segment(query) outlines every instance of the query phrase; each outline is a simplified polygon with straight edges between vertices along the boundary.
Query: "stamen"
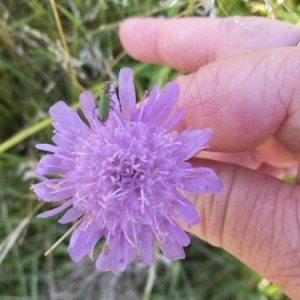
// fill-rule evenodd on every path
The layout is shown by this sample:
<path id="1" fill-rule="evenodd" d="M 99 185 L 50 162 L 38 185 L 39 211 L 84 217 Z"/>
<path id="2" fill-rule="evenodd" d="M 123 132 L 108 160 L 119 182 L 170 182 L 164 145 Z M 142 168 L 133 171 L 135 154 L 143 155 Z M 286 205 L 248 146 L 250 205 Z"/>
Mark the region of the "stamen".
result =
<path id="1" fill-rule="evenodd" d="M 67 236 L 75 230 L 82 220 L 84 218 L 82 218 L 76 222 L 63 236 L 59 239 L 46 251 L 44 255 L 46 256 L 54 250 Z"/>

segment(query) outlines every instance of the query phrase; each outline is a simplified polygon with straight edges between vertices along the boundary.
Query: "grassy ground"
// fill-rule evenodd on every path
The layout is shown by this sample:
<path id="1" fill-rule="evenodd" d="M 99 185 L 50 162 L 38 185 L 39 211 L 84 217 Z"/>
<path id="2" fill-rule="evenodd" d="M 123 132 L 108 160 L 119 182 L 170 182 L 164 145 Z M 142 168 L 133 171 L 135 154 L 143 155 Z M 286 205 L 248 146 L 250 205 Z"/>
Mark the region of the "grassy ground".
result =
<path id="1" fill-rule="evenodd" d="M 187 260 L 171 263 L 161 258 L 149 269 L 137 263 L 132 265 L 126 272 L 117 278 L 108 273 L 97 273 L 88 258 L 77 265 L 71 262 L 66 250 L 67 239 L 45 258 L 44 252 L 70 228 L 56 223 L 57 217 L 45 220 L 35 218 L 37 211 L 47 210 L 46 204 L 42 209 L 29 188 L 34 181 L 33 171 L 39 157 L 34 147 L 37 141 L 50 141 L 51 133 L 47 110 L 57 99 L 63 99 L 70 104 L 77 106 L 78 93 L 85 88 L 99 94 L 103 81 L 114 78 L 122 66 L 130 66 L 134 69 L 139 96 L 156 82 L 161 85 L 176 74 L 166 67 L 146 65 L 132 60 L 124 52 L 118 39 L 118 22 L 129 16 L 150 16 L 183 17 L 208 13 L 211 7 L 210 3 L 193 0 L 188 1 L 120 0 L 97 1 L 12 0 L 0 2 L 0 182 L 0 299 L 192 299 L 287 299 L 277 288 L 255 274 L 224 251 L 212 247 L 194 238 L 192 244 L 187 250 Z M 237 1 L 223 0 L 216 3 L 215 14 L 219 16 L 238 14 L 243 15 L 268 15 L 265 1 Z M 273 8 L 273 17 L 291 22 L 299 23 L 300 6 L 296 2 L 286 1 L 284 6 L 274 2 L 269 2 Z"/>

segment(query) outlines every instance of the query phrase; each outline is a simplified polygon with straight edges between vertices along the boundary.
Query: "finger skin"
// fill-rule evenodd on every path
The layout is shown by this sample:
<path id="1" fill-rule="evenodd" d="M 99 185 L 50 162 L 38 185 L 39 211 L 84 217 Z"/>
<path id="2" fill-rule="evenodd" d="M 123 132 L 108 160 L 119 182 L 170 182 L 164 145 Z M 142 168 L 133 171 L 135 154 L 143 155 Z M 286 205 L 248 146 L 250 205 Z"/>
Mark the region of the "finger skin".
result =
<path id="1" fill-rule="evenodd" d="M 218 195 L 187 195 L 194 204 L 201 217 L 201 222 L 191 228 L 186 230 L 218 247 L 222 247 L 248 265 L 260 274 L 276 284 L 293 299 L 299 299 L 300 273 L 300 197 L 300 186 L 285 183 L 272 177 L 258 173 L 242 167 L 226 164 L 209 163 L 194 159 L 193 164 L 197 166 L 203 165 L 214 168 L 224 183 L 224 188 Z"/>
<path id="2" fill-rule="evenodd" d="M 180 131 L 189 127 L 194 128 L 212 128 L 214 133 L 209 150 L 223 152 L 234 152 L 247 151 L 260 145 L 272 136 L 283 146 L 292 152 L 300 152 L 300 47 L 290 47 L 257 51 L 213 62 L 199 69 L 196 73 L 178 77 L 176 81 L 180 88 L 180 100 L 177 107 L 184 107 L 185 114 L 179 125 L 175 128 Z"/>
<path id="3" fill-rule="evenodd" d="M 167 65 L 175 69 L 193 72 L 203 65 L 215 60 L 247 52 L 254 50 L 287 46 L 296 46 L 300 40 L 300 30 L 296 26 L 283 22 L 256 17 L 234 17 L 230 18 L 203 18 L 165 19 L 138 18 L 128 19 L 123 22 L 120 27 L 119 33 L 122 44 L 128 54 L 137 59 L 147 62 Z"/>
<path id="4" fill-rule="evenodd" d="M 272 138 L 271 138 L 263 144 L 255 149 L 247 151 L 241 152 L 227 153 L 221 152 L 201 151 L 196 157 L 208 159 L 220 162 L 232 163 L 237 165 L 246 167 L 253 170 L 258 170 L 271 175 L 271 174 L 279 178 L 287 174 L 296 174 L 296 167 L 299 163 L 299 155 L 290 153 L 277 142 Z"/>
<path id="5" fill-rule="evenodd" d="M 298 165 L 299 161 L 299 155 L 297 154 L 293 154 L 289 152 L 277 142 L 274 138 L 270 138 L 267 142 L 260 146 L 256 148 L 255 153 L 262 159 L 264 163 L 274 167 L 277 168 L 283 168 L 283 169 L 292 167 Z"/>

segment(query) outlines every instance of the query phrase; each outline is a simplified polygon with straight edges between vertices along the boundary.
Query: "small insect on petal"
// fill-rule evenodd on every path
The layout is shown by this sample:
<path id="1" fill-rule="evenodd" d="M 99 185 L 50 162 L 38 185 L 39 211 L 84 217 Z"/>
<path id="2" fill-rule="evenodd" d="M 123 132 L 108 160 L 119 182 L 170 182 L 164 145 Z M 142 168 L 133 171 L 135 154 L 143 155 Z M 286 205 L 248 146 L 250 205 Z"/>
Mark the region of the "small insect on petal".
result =
<path id="1" fill-rule="evenodd" d="M 106 121 L 108 119 L 110 107 L 110 100 L 111 102 L 110 94 L 110 90 L 112 82 L 108 82 L 105 87 L 104 86 L 103 92 L 100 97 L 99 106 L 98 108 L 99 118 L 102 123 Z"/>

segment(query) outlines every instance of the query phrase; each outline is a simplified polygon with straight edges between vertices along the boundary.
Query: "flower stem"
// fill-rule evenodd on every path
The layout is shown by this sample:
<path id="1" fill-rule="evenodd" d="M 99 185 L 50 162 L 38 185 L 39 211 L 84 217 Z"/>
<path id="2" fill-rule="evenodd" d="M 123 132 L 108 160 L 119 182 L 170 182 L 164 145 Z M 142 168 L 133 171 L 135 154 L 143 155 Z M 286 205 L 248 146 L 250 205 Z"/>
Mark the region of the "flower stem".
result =
<path id="1" fill-rule="evenodd" d="M 153 288 L 156 277 L 156 273 L 157 261 L 155 258 L 155 260 L 149 268 L 148 271 L 148 275 L 146 284 L 143 295 L 142 300 L 149 300 L 151 295 L 151 292 Z"/>

